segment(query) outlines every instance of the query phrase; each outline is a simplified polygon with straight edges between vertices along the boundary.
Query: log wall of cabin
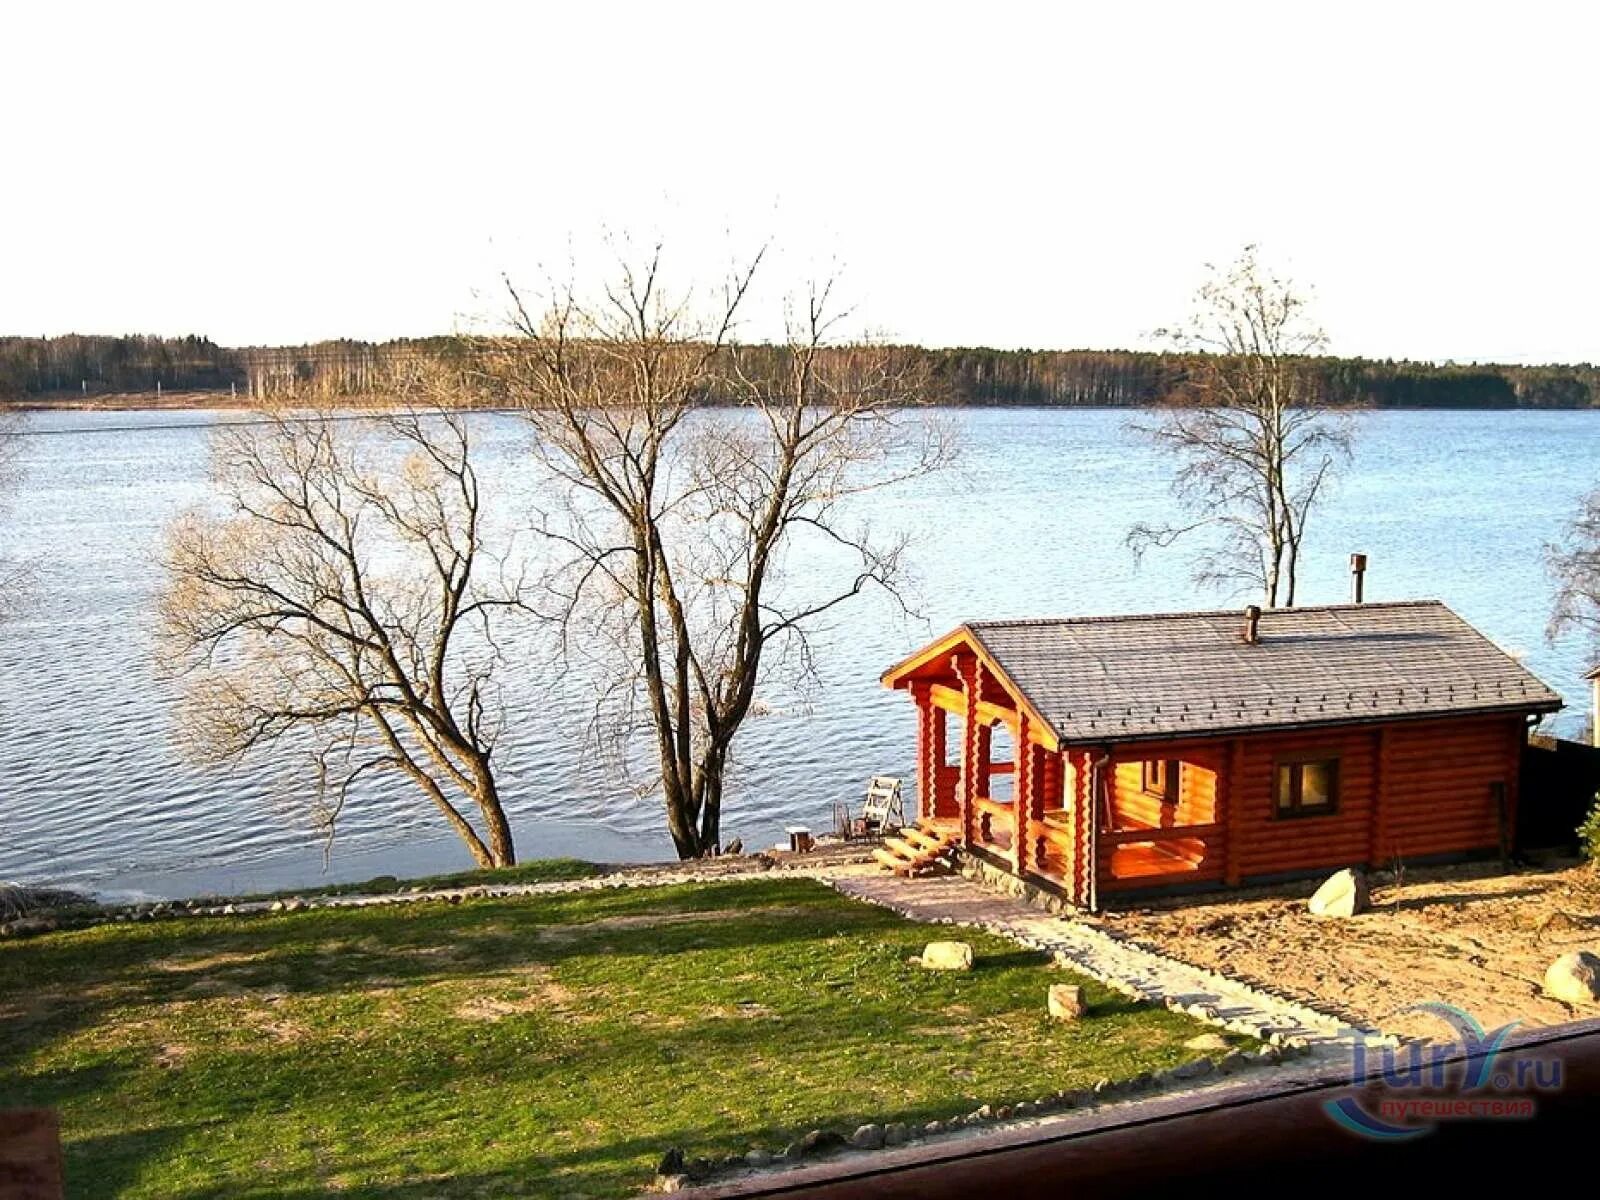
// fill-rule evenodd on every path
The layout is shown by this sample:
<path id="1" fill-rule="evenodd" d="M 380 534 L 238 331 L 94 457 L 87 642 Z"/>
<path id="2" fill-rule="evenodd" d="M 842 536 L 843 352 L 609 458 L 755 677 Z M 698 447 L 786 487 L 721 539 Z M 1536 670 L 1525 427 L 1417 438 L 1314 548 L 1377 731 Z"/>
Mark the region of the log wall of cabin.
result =
<path id="1" fill-rule="evenodd" d="M 1414 858 L 1489 850 L 1499 846 L 1501 816 L 1493 785 L 1504 783 L 1510 803 L 1514 801 L 1525 722 L 1519 717 L 1462 718 L 1258 735 L 1241 739 L 1231 790 L 1231 857 L 1243 879 L 1364 864 L 1383 867 L 1397 857 Z M 1276 807 L 1276 768 L 1281 760 L 1336 755 L 1339 761 L 1337 810 L 1325 815 L 1279 816 Z"/>
<path id="2" fill-rule="evenodd" d="M 1495 784 L 1504 785 L 1508 799 L 1507 823 L 1511 821 L 1526 725 L 1521 715 L 1395 725 L 1386 733 L 1383 820 L 1375 843 L 1374 864 L 1475 850 L 1496 849 L 1500 846 L 1502 817 Z"/>
<path id="3" fill-rule="evenodd" d="M 1231 856 L 1243 878 L 1365 863 L 1368 859 L 1377 761 L 1375 732 L 1369 727 L 1351 727 L 1257 735 L 1241 739 L 1241 752 L 1236 762 L 1230 798 L 1235 810 L 1229 822 L 1229 833 L 1235 840 Z M 1276 807 L 1277 764 L 1283 760 L 1326 756 L 1339 758 L 1337 805 L 1332 813 L 1279 817 Z"/>
<path id="4" fill-rule="evenodd" d="M 1150 758 L 1181 762 L 1178 800 L 1175 805 L 1166 805 L 1161 797 L 1147 793 L 1143 787 L 1143 761 L 1119 761 L 1115 764 L 1112 796 L 1116 828 L 1166 828 L 1174 826 L 1210 824 L 1216 819 L 1218 752 L 1213 749 L 1156 748 L 1149 752 Z"/>

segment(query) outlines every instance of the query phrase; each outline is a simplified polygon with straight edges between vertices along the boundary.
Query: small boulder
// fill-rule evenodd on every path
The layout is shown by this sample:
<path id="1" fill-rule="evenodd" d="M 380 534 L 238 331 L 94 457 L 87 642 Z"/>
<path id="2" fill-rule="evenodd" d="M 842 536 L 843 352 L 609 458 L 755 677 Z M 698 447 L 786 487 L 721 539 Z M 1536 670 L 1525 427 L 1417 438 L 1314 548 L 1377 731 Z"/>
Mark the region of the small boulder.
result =
<path id="1" fill-rule="evenodd" d="M 1209 1059 L 1199 1058 L 1179 1065 L 1171 1070 L 1169 1074 L 1174 1080 L 1189 1080 L 1201 1077 L 1211 1073 L 1214 1069 L 1213 1063 Z"/>
<path id="2" fill-rule="evenodd" d="M 933 970 L 972 970 L 974 959 L 972 946 L 968 943 L 956 941 L 935 941 L 927 944 L 919 961 L 923 968 Z"/>
<path id="3" fill-rule="evenodd" d="M 911 1134 L 909 1129 L 905 1122 L 893 1122 L 884 1127 L 884 1141 L 886 1146 L 897 1146 L 909 1141 Z"/>
<path id="4" fill-rule="evenodd" d="M 1355 869 L 1344 869 L 1329 877 L 1317 890 L 1307 905 L 1312 916 L 1338 917 L 1350 917 L 1366 911 L 1370 906 L 1370 893 L 1365 873 Z"/>
<path id="5" fill-rule="evenodd" d="M 668 1175 L 658 1175 L 655 1184 L 654 1191 L 661 1193 L 674 1193 L 686 1190 L 691 1186 L 691 1181 L 688 1175 L 683 1173 Z"/>
<path id="6" fill-rule="evenodd" d="M 1080 987 L 1066 984 L 1051 984 L 1047 992 L 1047 1007 L 1050 1016 L 1056 1019 L 1074 1021 L 1082 1018 L 1087 1012 L 1087 1006 Z"/>
<path id="7" fill-rule="evenodd" d="M 942 1134 L 945 1130 L 945 1122 L 938 1120 L 930 1120 L 924 1124 L 922 1132 L 925 1137 L 934 1137 Z"/>
<path id="8" fill-rule="evenodd" d="M 1561 956 L 1547 969 L 1543 981 L 1543 987 L 1546 994 L 1558 1000 L 1577 1005 L 1590 1005 L 1600 1002 L 1600 957 L 1588 951 L 1575 951 Z"/>
<path id="9" fill-rule="evenodd" d="M 875 1150 L 883 1147 L 885 1143 L 885 1131 L 882 1125 L 874 1123 L 870 1123 L 859 1126 L 849 1139 L 849 1143 L 852 1148 L 864 1150 Z"/>
<path id="10" fill-rule="evenodd" d="M 802 1155 L 820 1155 L 837 1149 L 845 1144 L 845 1137 L 835 1130 L 815 1129 L 810 1131 L 801 1138 L 798 1145 Z"/>
<path id="11" fill-rule="evenodd" d="M 1205 1052 L 1216 1051 L 1226 1051 L 1231 1047 L 1227 1038 L 1218 1033 L 1208 1032 L 1196 1036 L 1187 1040 L 1184 1045 L 1187 1049 Z"/>
<path id="12" fill-rule="evenodd" d="M 658 1165 L 657 1172 L 658 1176 L 666 1177 L 685 1173 L 686 1159 L 683 1149 L 676 1147 L 671 1147 L 663 1155 Z"/>
<path id="13" fill-rule="evenodd" d="M 773 1160 L 772 1154 L 762 1147 L 754 1147 L 744 1155 L 744 1161 L 747 1166 L 754 1169 L 759 1169 L 769 1166 Z"/>

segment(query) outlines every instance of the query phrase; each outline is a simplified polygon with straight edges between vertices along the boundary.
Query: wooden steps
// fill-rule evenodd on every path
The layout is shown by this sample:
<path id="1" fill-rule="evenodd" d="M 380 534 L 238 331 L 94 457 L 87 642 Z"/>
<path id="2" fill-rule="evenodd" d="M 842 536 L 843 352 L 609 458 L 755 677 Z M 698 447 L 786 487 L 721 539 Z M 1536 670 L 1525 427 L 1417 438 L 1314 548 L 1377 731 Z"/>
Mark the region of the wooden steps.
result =
<path id="1" fill-rule="evenodd" d="M 956 844 L 957 836 L 954 831 L 943 831 L 919 825 L 904 827 L 884 839 L 883 845 L 873 850 L 873 857 L 878 863 L 896 874 L 909 877 L 931 873 L 947 866 L 945 855 Z"/>

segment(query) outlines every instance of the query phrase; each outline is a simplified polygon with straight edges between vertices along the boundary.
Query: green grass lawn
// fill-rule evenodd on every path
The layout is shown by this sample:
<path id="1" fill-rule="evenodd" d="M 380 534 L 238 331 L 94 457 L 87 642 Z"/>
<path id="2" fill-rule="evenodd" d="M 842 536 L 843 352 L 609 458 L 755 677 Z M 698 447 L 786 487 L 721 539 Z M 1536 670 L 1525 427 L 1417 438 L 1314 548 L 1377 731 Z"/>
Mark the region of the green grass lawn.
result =
<path id="1" fill-rule="evenodd" d="M 814 1126 L 848 1129 L 866 1120 L 924 1121 L 1177 1064 L 1197 1024 L 1163 1009 L 1138 1006 L 1090 982 L 1091 1015 L 1076 1026 L 1049 1021 L 1043 1005 L 1047 984 L 1071 977 L 1008 942 L 971 933 L 980 961 L 972 973 L 929 973 L 905 961 L 937 933 L 800 879 L 599 891 L 571 895 L 108 926 L 0 943 L 0 1106 L 53 1106 L 62 1110 L 70 1196 L 372 1196 L 627 1195 L 645 1186 L 668 1145 L 711 1156 L 782 1145 Z"/>

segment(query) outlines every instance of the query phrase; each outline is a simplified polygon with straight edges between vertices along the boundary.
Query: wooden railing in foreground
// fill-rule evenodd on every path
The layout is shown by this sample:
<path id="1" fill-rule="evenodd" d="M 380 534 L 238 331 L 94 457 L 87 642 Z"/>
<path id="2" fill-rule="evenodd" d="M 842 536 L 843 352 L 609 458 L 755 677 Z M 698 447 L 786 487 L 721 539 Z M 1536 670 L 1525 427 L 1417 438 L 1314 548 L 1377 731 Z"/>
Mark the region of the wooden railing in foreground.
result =
<path id="1" fill-rule="evenodd" d="M 52 1110 L 0 1110 L 0 1200 L 60 1200 L 65 1193 L 58 1117 Z"/>

